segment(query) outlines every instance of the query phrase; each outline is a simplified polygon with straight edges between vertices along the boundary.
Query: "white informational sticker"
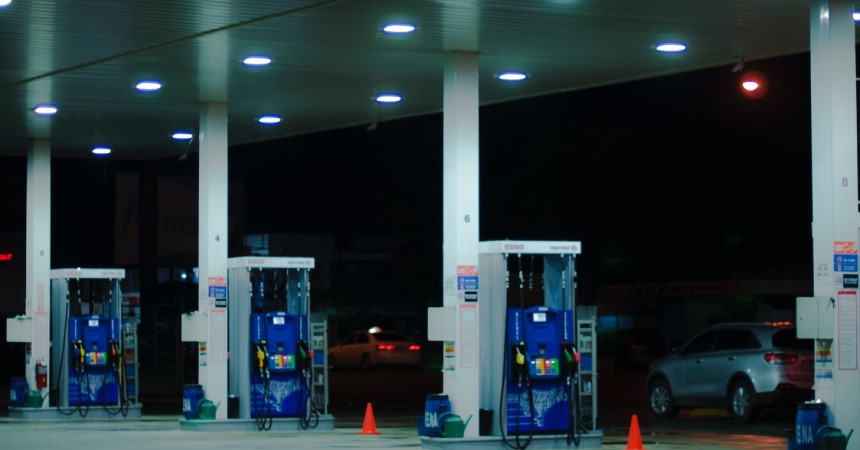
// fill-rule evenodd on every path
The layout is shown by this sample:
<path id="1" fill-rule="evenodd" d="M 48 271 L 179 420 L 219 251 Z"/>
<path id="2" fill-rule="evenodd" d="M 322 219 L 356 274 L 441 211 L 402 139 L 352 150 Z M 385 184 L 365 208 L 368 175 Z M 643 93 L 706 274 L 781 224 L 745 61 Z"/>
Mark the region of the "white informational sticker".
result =
<path id="1" fill-rule="evenodd" d="M 476 304 L 460 304 L 459 332 L 458 333 L 460 352 L 460 361 L 459 366 L 463 368 L 476 368 L 478 365 L 478 342 L 477 321 L 478 317 Z"/>
<path id="2" fill-rule="evenodd" d="M 33 352 L 36 356 L 37 359 L 47 359 L 50 355 L 49 339 L 50 333 L 50 322 L 48 317 L 48 313 L 43 311 L 34 314 L 35 318 L 33 340 Z"/>
<path id="3" fill-rule="evenodd" d="M 443 372 L 451 372 L 455 371 L 456 367 L 456 358 L 455 343 L 452 341 L 445 341 L 444 345 L 443 364 Z"/>
<path id="4" fill-rule="evenodd" d="M 206 367 L 208 359 L 207 344 L 201 341 L 198 348 L 198 362 L 200 367 Z M 202 373 L 201 376 L 202 379 Z"/>
<path id="5" fill-rule="evenodd" d="M 815 339 L 815 358 L 814 362 L 815 372 L 814 389 L 831 388 L 834 386 L 833 371 L 832 340 L 828 339 Z"/>
<path id="6" fill-rule="evenodd" d="M 227 355 L 227 350 L 226 346 L 227 342 L 226 309 L 217 308 L 209 310 L 210 326 L 209 357 L 211 362 L 216 363 L 226 361 Z"/>
<path id="7" fill-rule="evenodd" d="M 858 306 L 857 291 L 838 291 L 837 296 L 837 334 L 838 338 L 837 343 L 837 357 L 839 370 L 857 370 L 858 366 L 857 345 L 857 312 Z"/>

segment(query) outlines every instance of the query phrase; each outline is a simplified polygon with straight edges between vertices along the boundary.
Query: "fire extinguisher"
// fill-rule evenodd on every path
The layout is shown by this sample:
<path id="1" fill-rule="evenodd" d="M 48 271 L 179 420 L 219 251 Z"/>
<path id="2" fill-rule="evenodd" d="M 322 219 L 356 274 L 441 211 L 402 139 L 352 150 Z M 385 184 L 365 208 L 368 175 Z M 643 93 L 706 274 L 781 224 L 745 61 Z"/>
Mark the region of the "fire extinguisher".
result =
<path id="1" fill-rule="evenodd" d="M 47 389 L 48 385 L 48 370 L 46 361 L 43 359 L 39 359 L 36 363 L 35 367 L 36 379 L 36 384 L 37 390 L 42 390 Z"/>

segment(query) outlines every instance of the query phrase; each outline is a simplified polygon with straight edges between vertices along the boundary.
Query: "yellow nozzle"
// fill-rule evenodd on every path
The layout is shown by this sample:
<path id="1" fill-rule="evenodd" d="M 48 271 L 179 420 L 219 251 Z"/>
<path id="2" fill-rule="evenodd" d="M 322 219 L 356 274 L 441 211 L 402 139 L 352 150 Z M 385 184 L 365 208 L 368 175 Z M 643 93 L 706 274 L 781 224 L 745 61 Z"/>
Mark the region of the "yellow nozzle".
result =
<path id="1" fill-rule="evenodd" d="M 264 364 L 265 355 L 263 351 L 259 346 L 257 352 L 257 357 L 259 361 L 259 367 L 262 368 Z"/>

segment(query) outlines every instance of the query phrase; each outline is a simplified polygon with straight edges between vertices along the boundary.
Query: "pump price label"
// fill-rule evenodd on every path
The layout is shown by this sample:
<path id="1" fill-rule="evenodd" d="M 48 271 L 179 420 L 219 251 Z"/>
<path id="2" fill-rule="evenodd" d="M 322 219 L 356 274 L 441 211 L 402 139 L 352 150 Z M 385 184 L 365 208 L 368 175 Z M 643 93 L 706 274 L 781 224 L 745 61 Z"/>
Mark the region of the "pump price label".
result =
<path id="1" fill-rule="evenodd" d="M 276 354 L 270 356 L 270 368 L 283 370 L 284 369 L 295 369 L 295 355 L 286 355 Z"/>
<path id="2" fill-rule="evenodd" d="M 535 373 L 536 376 L 559 376 L 559 364 L 557 358 L 536 358 L 534 363 Z"/>
<path id="3" fill-rule="evenodd" d="M 92 366 L 97 365 L 105 365 L 107 362 L 107 352 L 90 352 L 86 354 L 87 363 Z"/>

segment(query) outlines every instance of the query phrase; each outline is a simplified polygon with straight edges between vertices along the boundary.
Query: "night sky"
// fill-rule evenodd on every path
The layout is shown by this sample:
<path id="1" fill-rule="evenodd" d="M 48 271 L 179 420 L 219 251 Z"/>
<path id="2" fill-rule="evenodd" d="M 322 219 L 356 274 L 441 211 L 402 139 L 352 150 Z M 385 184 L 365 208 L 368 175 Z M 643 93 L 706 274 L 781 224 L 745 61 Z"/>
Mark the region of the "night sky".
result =
<path id="1" fill-rule="evenodd" d="M 738 88 L 739 75 L 728 66 L 482 107 L 480 111 L 481 181 L 480 240 L 512 239 L 577 240 L 584 244 L 580 264 L 581 284 L 586 301 L 601 284 L 761 278 L 807 278 L 811 261 L 811 205 L 809 59 L 806 54 L 746 63 L 748 68 L 766 73 L 771 83 L 768 96 L 754 101 L 743 96 Z M 395 290 L 441 303 L 442 115 L 434 115 L 384 122 L 371 132 L 363 126 L 281 140 L 234 147 L 230 151 L 230 179 L 245 184 L 245 233 L 332 234 L 340 243 L 358 235 L 392 236 L 406 243 L 396 248 L 393 263 L 378 284 L 396 283 Z M 113 266 L 113 173 L 120 170 L 196 176 L 196 159 L 180 162 L 174 159 L 155 162 L 54 159 L 53 266 Z M 3 157 L 2 162 L 0 232 L 23 232 L 25 213 L 25 158 Z"/>

